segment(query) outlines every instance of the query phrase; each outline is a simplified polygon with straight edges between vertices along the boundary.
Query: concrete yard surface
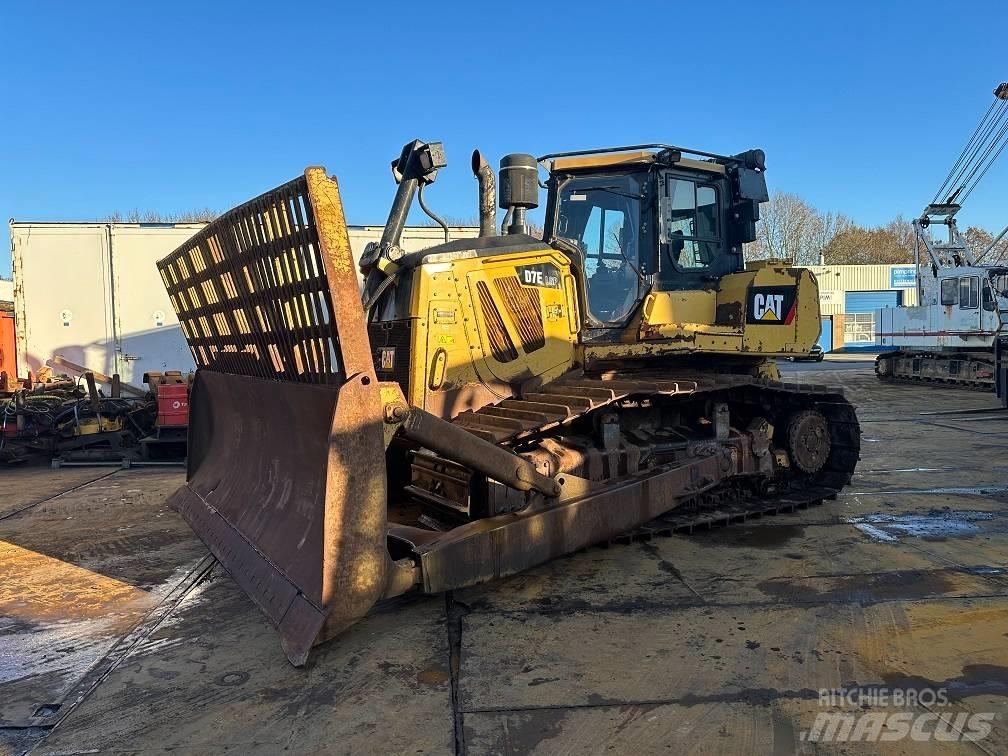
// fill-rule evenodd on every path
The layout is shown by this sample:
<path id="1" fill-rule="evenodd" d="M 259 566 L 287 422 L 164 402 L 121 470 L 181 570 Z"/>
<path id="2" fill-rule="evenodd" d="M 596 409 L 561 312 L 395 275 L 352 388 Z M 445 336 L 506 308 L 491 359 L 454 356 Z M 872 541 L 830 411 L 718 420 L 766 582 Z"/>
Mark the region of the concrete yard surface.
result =
<path id="1" fill-rule="evenodd" d="M 304 669 L 290 667 L 272 628 L 164 500 L 185 477 L 180 470 L 34 469 L 0 473 L 0 755 L 112 753 L 692 754 L 721 753 L 1007 753 L 1008 739 L 1008 413 L 996 412 L 993 395 L 957 389 L 879 384 L 869 362 L 851 359 L 784 366 L 785 379 L 840 385 L 858 408 L 863 433 L 861 460 L 853 482 L 839 497 L 820 506 L 703 532 L 585 550 L 509 579 L 440 596 L 407 598 L 383 604 L 342 636 L 315 649 Z M 824 715 L 865 717 L 877 723 L 876 737 L 829 743 L 808 739 Z M 878 737 L 894 727 L 891 713 L 940 725 L 942 738 Z M 844 701 L 824 696 L 830 689 L 909 693 L 913 701 Z M 991 412 L 940 416 L 922 412 L 989 407 Z"/>

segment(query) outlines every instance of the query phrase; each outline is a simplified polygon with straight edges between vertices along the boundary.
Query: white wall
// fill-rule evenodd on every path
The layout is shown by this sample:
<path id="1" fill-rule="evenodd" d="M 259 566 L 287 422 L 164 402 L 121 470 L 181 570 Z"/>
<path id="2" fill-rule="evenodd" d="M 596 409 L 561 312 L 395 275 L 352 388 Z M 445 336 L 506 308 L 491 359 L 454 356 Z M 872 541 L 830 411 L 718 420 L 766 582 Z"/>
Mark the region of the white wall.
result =
<path id="1" fill-rule="evenodd" d="M 13 302 L 14 298 L 14 287 L 13 280 L 11 280 L 0 278 L 0 301 Z"/>

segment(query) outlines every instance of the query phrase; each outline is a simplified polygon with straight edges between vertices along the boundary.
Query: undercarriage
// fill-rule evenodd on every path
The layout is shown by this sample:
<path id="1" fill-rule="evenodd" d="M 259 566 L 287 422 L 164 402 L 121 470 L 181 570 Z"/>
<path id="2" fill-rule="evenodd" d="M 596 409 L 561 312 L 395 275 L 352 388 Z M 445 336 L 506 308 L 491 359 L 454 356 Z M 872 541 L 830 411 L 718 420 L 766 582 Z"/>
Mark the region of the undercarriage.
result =
<path id="1" fill-rule="evenodd" d="M 785 506 L 801 506 L 834 496 L 849 481 L 860 452 L 859 430 L 853 408 L 837 390 L 814 386 L 758 383 L 749 376 L 693 375 L 678 381 L 639 375 L 632 380 L 602 377 L 561 380 L 548 387 L 547 393 L 505 402 L 458 416 L 455 423 L 510 448 L 561 484 L 562 494 L 552 501 L 533 491 L 518 492 L 441 455 L 411 448 L 411 478 L 403 487 L 402 504 L 389 506 L 389 548 L 394 558 L 414 560 L 420 569 L 424 591 L 439 591 L 509 575 L 570 551 L 631 534 L 660 516 L 666 519 L 650 528 L 686 529 L 719 518 L 736 519 Z M 520 542 L 524 548 L 503 549 L 500 544 Z M 521 412 L 521 417 L 507 417 L 507 411 Z"/>
<path id="2" fill-rule="evenodd" d="M 994 350 L 970 352 L 950 351 L 922 351 L 897 351 L 880 354 L 876 359 L 875 366 L 876 375 L 881 381 L 908 383 L 932 383 L 991 391 L 995 383 Z"/>

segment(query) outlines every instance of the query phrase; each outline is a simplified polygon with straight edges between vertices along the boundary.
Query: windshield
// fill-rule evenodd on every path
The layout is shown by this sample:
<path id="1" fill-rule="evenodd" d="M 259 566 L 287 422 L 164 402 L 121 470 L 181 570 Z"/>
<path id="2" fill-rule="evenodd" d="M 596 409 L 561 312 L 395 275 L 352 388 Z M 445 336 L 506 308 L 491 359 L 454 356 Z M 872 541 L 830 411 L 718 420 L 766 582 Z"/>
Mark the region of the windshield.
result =
<path id="1" fill-rule="evenodd" d="M 991 271 L 990 276 L 990 280 L 993 288 L 999 296 L 1008 298 L 1008 269 L 996 269 Z"/>
<path id="2" fill-rule="evenodd" d="M 585 274 L 589 312 L 595 320 L 605 324 L 619 324 L 628 317 L 648 285 L 641 265 L 646 256 L 640 236 L 642 192 L 646 186 L 646 172 L 618 175 L 611 174 L 573 178 L 561 186 L 555 233 L 575 245 L 584 255 Z"/>

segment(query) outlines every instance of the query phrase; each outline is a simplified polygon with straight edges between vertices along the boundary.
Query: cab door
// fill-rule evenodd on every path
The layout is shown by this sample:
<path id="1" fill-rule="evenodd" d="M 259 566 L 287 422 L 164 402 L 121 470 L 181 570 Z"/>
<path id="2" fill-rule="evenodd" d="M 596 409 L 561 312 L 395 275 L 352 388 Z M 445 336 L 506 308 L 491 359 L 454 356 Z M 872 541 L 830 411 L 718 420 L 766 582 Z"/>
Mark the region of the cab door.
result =
<path id="1" fill-rule="evenodd" d="M 980 319 L 981 315 L 980 302 L 980 280 L 977 275 L 970 276 L 960 276 L 959 281 L 958 309 L 954 316 L 956 331 L 967 333 L 979 332 L 981 326 Z"/>

